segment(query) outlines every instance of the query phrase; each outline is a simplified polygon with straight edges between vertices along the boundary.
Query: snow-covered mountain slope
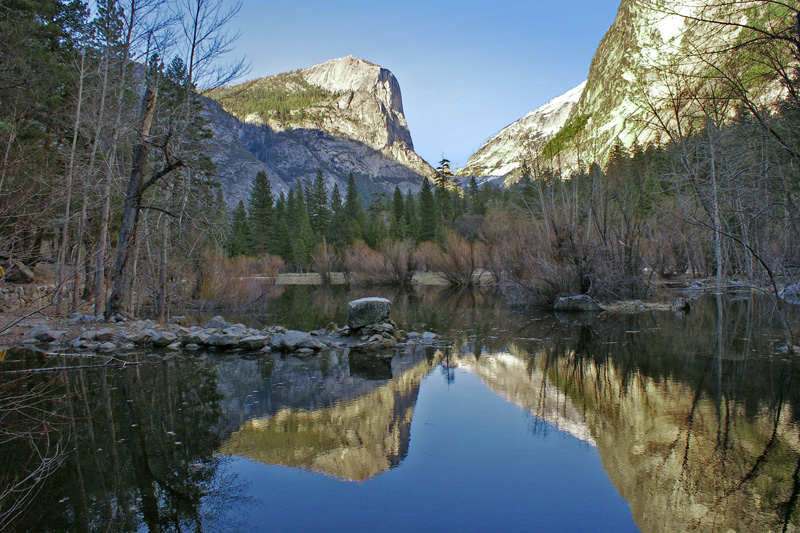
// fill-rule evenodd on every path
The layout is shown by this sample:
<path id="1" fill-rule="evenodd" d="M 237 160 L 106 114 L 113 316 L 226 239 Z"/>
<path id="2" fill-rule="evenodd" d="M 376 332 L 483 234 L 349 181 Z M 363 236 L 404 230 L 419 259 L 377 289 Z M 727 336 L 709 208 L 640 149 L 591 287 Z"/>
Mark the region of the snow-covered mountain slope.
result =
<path id="1" fill-rule="evenodd" d="M 485 143 L 469 160 L 468 166 L 458 173 L 462 176 L 509 176 L 518 168 L 522 158 L 548 165 L 557 163 L 562 168 L 574 168 L 579 161 L 586 166 L 594 162 L 604 165 L 616 143 L 630 149 L 635 144 L 659 143 L 668 139 L 663 126 L 674 128 L 676 104 L 683 122 L 693 109 L 685 94 L 701 94 L 716 68 L 730 60 L 728 54 L 735 49 L 742 30 L 740 25 L 757 21 L 771 27 L 780 17 L 780 8 L 765 2 L 748 1 L 724 3 L 713 0 L 622 0 L 615 20 L 596 50 L 582 91 L 573 90 L 552 102 L 564 102 L 551 121 L 534 116 L 539 110 L 516 122 Z M 783 94 L 779 86 L 745 72 L 744 76 L 751 99 L 765 105 L 771 105 Z M 552 129 L 566 126 L 554 145 L 548 146 L 546 157 L 538 157 L 546 142 L 556 136 Z M 680 104 L 671 96 L 683 94 Z"/>
<path id="2" fill-rule="evenodd" d="M 513 123 L 485 142 L 476 153 L 469 158 L 467 167 L 459 170 L 458 175 L 469 176 L 506 178 L 516 170 L 524 159 L 529 160 L 535 159 L 544 145 L 560 131 L 572 113 L 585 88 L 585 82 L 566 93 L 550 101 L 543 106 L 526 114 L 523 118 Z"/>

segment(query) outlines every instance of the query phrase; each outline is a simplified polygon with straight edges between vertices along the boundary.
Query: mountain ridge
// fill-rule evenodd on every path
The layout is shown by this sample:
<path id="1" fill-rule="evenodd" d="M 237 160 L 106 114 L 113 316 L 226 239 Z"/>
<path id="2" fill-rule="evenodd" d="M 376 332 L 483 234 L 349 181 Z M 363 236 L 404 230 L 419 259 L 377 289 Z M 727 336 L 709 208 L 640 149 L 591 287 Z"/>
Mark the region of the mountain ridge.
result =
<path id="1" fill-rule="evenodd" d="M 396 185 L 404 191 L 418 189 L 424 178 L 433 178 L 436 171 L 414 151 L 412 139 L 404 114 L 399 83 L 389 69 L 349 55 L 295 71 L 257 79 L 214 91 L 206 103 L 205 115 L 218 142 L 211 149 L 212 160 L 218 165 L 220 181 L 229 206 L 246 199 L 251 179 L 259 169 L 267 172 L 276 192 L 287 190 L 296 183 L 312 179 L 321 169 L 329 190 L 337 183 L 342 191 L 350 173 L 354 174 L 363 194 L 368 195 L 378 189 L 389 193 Z"/>

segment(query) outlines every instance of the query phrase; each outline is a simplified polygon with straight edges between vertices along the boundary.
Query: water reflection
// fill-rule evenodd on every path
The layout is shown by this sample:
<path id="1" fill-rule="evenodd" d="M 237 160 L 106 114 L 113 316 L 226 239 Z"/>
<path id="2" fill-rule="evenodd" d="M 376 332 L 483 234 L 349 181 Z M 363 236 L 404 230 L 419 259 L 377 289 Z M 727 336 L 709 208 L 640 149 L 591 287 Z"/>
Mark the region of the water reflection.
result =
<path id="1" fill-rule="evenodd" d="M 408 452 L 411 419 L 413 414 L 421 381 L 438 364 L 439 354 L 428 359 L 421 348 L 416 351 L 415 365 L 399 372 L 380 386 L 352 400 L 337 402 L 321 409 L 283 408 L 271 416 L 247 420 L 220 448 L 221 453 L 243 457 L 268 464 L 301 468 L 352 481 L 363 481 L 399 465 Z M 382 366 L 390 377 L 393 373 L 390 360 L 373 360 L 371 364 Z M 376 379 L 373 374 L 368 379 Z"/>
<path id="2" fill-rule="evenodd" d="M 696 302 L 690 314 L 654 313 L 585 319 L 528 313 L 508 308 L 492 292 L 447 292 L 424 287 L 414 292 L 376 291 L 393 300 L 392 316 L 402 329 L 435 331 L 446 338 L 450 346 L 430 349 L 408 346 L 389 361 L 355 356 L 341 350 L 302 360 L 287 356 L 242 357 L 211 352 L 168 357 L 132 356 L 139 366 L 117 369 L 73 370 L 23 376 L 0 373 L 0 433 L 4 463 L 0 468 L 0 530 L 112 530 L 234 529 L 241 518 L 245 530 L 254 526 L 246 517 L 260 506 L 251 487 L 229 469 L 230 456 L 289 467 L 342 480 L 366 481 L 367 490 L 413 455 L 430 453 L 411 436 L 413 418 L 420 408 L 421 385 L 428 376 L 457 389 L 465 371 L 477 377 L 496 394 L 529 412 L 531 443 L 553 431 L 576 438 L 598 453 L 606 474 L 629 506 L 637 526 L 645 531 L 722 530 L 797 530 L 800 525 L 796 506 L 800 487 L 800 448 L 798 363 L 780 354 L 783 336 L 768 302 L 751 295 L 719 295 Z M 377 292 L 288 286 L 263 320 L 303 329 L 317 329 L 331 322 L 344 323 L 347 300 Z M 86 361 L 64 357 L 51 361 L 41 353 L 13 350 L 0 363 L 0 372 L 45 366 L 80 365 Z M 480 462 L 529 460 L 492 447 L 495 435 L 487 434 Z M 438 482 L 432 473 L 410 470 L 406 477 L 421 485 Z M 423 513 L 410 498 L 395 501 L 409 513 Z M 476 456 L 466 454 L 460 468 L 475 469 Z M 568 458 L 558 467 L 571 474 L 574 467 Z M 448 452 L 457 458 L 461 447 L 455 442 Z M 504 480 L 512 493 L 520 480 Z"/>

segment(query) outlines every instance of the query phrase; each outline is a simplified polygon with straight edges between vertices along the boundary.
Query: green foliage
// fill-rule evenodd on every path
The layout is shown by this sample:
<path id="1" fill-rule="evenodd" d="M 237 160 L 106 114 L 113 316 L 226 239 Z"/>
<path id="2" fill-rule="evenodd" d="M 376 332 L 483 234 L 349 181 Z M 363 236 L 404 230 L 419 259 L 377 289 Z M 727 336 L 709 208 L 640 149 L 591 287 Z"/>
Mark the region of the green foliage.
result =
<path id="1" fill-rule="evenodd" d="M 252 246 L 250 250 L 251 254 L 258 255 L 272 252 L 274 240 L 275 215 L 273 209 L 274 199 L 268 177 L 263 171 L 259 171 L 253 181 L 250 195 L 248 216 L 252 232 Z"/>
<path id="2" fill-rule="evenodd" d="M 229 256 L 233 257 L 248 254 L 252 246 L 252 229 L 249 222 L 246 209 L 243 200 L 239 204 L 234 210 L 231 216 L 231 231 L 227 246 Z"/>
<path id="3" fill-rule="evenodd" d="M 538 161 L 546 161 L 551 159 L 563 150 L 583 132 L 592 114 L 582 114 L 575 117 L 562 127 L 560 131 L 551 139 L 545 145 L 537 158 Z"/>
<path id="4" fill-rule="evenodd" d="M 295 71 L 219 89 L 210 92 L 209 97 L 219 102 L 225 110 L 240 118 L 257 113 L 264 121 L 274 117 L 283 123 L 290 122 L 294 117 L 305 118 L 305 110 L 325 104 L 339 95 L 308 83 L 299 71 Z"/>

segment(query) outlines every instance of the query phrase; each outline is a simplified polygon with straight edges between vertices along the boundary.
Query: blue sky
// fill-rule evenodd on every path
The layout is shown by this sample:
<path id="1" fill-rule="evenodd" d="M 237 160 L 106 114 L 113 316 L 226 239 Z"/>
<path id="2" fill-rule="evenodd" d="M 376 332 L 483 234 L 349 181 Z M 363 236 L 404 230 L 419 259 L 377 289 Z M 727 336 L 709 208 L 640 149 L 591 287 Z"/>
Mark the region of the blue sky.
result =
<path id="1" fill-rule="evenodd" d="M 241 11 L 233 23 L 241 33 L 233 55 L 245 55 L 251 66 L 247 79 L 303 68 L 334 58 L 352 55 L 376 63 L 392 71 L 401 85 L 405 113 L 416 151 L 431 164 L 440 161 L 442 153 L 457 166 L 465 165 L 468 157 L 488 138 L 529 111 L 578 85 L 586 78 L 593 53 L 616 15 L 620 0 L 480 1 L 409 0 L 392 2 L 360 0 L 243 0 Z"/>

